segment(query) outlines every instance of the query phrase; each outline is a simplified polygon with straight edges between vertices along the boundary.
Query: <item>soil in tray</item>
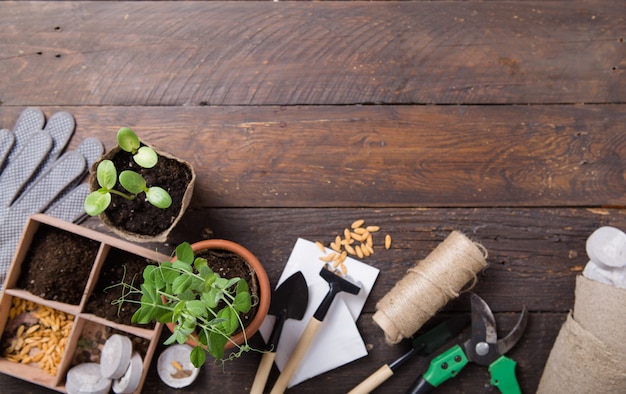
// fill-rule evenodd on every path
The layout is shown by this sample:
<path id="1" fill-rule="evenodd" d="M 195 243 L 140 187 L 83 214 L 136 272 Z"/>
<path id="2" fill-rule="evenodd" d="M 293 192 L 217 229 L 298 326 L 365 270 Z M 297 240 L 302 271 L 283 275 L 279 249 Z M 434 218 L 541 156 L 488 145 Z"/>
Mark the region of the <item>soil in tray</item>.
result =
<path id="1" fill-rule="evenodd" d="M 112 158 L 119 175 L 123 170 L 130 170 L 140 173 L 144 178 L 148 186 L 159 186 L 165 189 L 172 196 L 172 205 L 166 209 L 157 208 L 146 201 L 143 193 L 133 200 L 129 200 L 113 194 L 111 205 L 104 213 L 114 225 L 133 233 L 152 236 L 159 234 L 169 228 L 178 215 L 181 208 L 184 194 L 192 175 L 190 169 L 182 163 L 176 160 L 164 157 L 159 155 L 158 161 L 155 167 L 148 169 L 139 167 L 133 160 L 129 153 L 121 151 Z M 124 191 L 119 182 L 115 188 Z"/>
<path id="2" fill-rule="evenodd" d="M 102 267 L 95 287 L 90 295 L 85 307 L 85 311 L 114 322 L 127 325 L 131 325 L 131 317 L 138 308 L 137 304 L 126 302 L 122 303 L 120 308 L 112 302 L 119 300 L 122 295 L 123 286 L 118 285 L 123 281 L 128 284 L 133 284 L 133 286 L 139 288 L 143 280 L 142 272 L 147 265 L 153 265 L 157 262 L 115 248 L 111 248 Z M 132 300 L 139 301 L 141 296 L 139 293 L 126 296 L 126 300 Z"/>
<path id="3" fill-rule="evenodd" d="M 196 252 L 196 257 L 206 258 L 208 265 L 214 272 L 218 273 L 221 277 L 229 279 L 237 277 L 242 278 L 249 284 L 249 291 L 252 298 L 252 306 L 249 312 L 241 316 L 245 328 L 250 323 L 256 314 L 258 309 L 258 284 L 256 276 L 249 265 L 244 259 L 237 255 L 228 251 L 220 250 L 204 250 Z"/>
<path id="4" fill-rule="evenodd" d="M 99 248 L 99 242 L 43 224 L 41 224 L 35 234 L 26 256 L 21 266 L 21 274 L 17 283 L 18 287 L 28 291 L 35 295 L 45 299 L 76 305 L 80 303 L 84 291 Z"/>

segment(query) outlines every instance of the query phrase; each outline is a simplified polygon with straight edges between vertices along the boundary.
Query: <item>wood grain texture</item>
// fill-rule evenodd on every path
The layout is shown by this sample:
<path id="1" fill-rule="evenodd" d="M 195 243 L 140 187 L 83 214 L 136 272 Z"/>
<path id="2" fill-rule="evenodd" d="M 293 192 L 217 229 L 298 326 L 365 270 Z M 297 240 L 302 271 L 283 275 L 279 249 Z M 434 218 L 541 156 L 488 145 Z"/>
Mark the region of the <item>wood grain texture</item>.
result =
<path id="1" fill-rule="evenodd" d="M 0 18 L 0 75 L 11 75 L 3 80 L 0 99 L 5 105 L 176 105 L 264 105 L 388 103 L 394 104 L 593 103 L 626 102 L 626 60 L 626 3 L 613 1 L 575 2 L 563 1 L 537 2 L 417 2 L 278 2 L 32 2 L 4 3 Z"/>
<path id="2" fill-rule="evenodd" d="M 531 312 L 566 313 L 573 307 L 574 280 L 588 261 L 585 249 L 586 238 L 597 228 L 607 224 L 626 229 L 626 212 L 622 209 L 543 208 L 455 208 L 422 209 L 414 208 L 253 208 L 211 209 L 190 209 L 168 243 L 171 247 L 185 240 L 191 242 L 207 237 L 231 239 L 242 244 L 257 256 L 267 269 L 271 285 L 275 285 L 298 237 L 328 244 L 357 218 L 365 219 L 368 223 L 382 228 L 375 238 L 375 254 L 363 261 L 380 269 L 381 273 L 364 308 L 366 313 L 373 313 L 377 302 L 405 275 L 406 271 L 426 256 L 454 230 L 459 230 L 487 249 L 489 268 L 482 273 L 474 290 L 484 298 L 496 312 L 520 311 L 522 301 Z M 393 237 L 393 247 L 389 250 L 383 250 L 384 236 L 387 232 Z M 85 225 L 102 231 L 106 231 L 97 219 L 90 219 Z M 468 305 L 450 305 L 450 313 L 464 310 Z"/>
<path id="3" fill-rule="evenodd" d="M 298 237 L 326 243 L 358 217 L 377 225 L 394 239 L 391 250 L 378 249 L 366 262 L 382 270 L 357 323 L 370 355 L 297 386 L 288 393 L 347 392 L 370 373 L 404 353 L 407 343 L 389 347 L 372 319 L 377 300 L 455 229 L 486 246 L 489 265 L 473 288 L 493 308 L 501 334 L 512 327 L 523 304 L 530 310 L 529 327 L 519 344 L 508 355 L 518 362 L 517 375 L 524 393 L 534 392 L 556 335 L 574 302 L 574 283 L 587 261 L 585 239 L 601 225 L 626 228 L 626 2 L 613 0 L 575 1 L 237 2 L 108 2 L 104 1 L 0 2 L 0 128 L 11 128 L 25 106 L 40 106 L 48 117 L 61 109 L 73 114 L 78 124 L 70 150 L 87 137 L 97 137 L 110 149 L 120 126 L 132 126 L 146 141 L 191 162 L 199 175 L 191 208 L 166 244 L 148 245 L 166 254 L 177 243 L 213 237 L 239 241 L 261 259 L 274 287 Z M 207 365 L 186 392 L 248 392 L 262 354 L 253 352 L 225 365 Z M 485 369 L 471 364 L 456 378 L 438 388 L 437 393 L 496 393 Z M 414 359 L 375 393 L 403 393 L 427 366 L 427 359 Z M 50 393 L 47 389 L 0 374 L 1 392 Z M 143 392 L 175 393 L 157 377 L 155 356 Z M 468 292 L 442 309 L 440 318 L 469 310 Z M 94 217 L 83 225 L 107 233 Z M 279 375 L 274 366 L 268 382 L 268 390 Z M 261 349 L 264 343 L 257 334 L 251 344 Z"/>
<path id="4" fill-rule="evenodd" d="M 99 138 L 109 148 L 113 146 L 115 133 L 122 125 L 134 128 L 145 141 L 191 162 L 199 174 L 192 204 L 196 206 L 226 207 L 457 206 L 626 206 L 626 135 L 623 131 L 626 115 L 623 104 L 592 106 L 391 106 L 251 107 L 78 107 L 44 108 L 48 116 L 59 110 L 68 110 L 76 117 L 77 128 L 72 147 L 88 136 Z M 23 108 L 0 107 L 0 124 L 10 129 Z"/>
<path id="5" fill-rule="evenodd" d="M 369 351 L 368 356 L 297 386 L 288 392 L 299 393 L 318 393 L 321 387 L 329 387 L 335 392 L 346 392 L 381 365 L 394 360 L 406 350 L 407 343 L 391 346 L 385 344 L 382 332 L 372 319 L 376 302 L 419 260 L 425 257 L 453 230 L 461 231 L 487 248 L 489 268 L 480 275 L 474 290 L 486 300 L 495 313 L 499 331 L 503 335 L 514 325 L 523 304 L 531 311 L 528 327 L 521 341 L 508 355 L 518 362 L 517 373 L 523 392 L 531 393 L 535 391 L 552 344 L 568 312 L 573 306 L 574 281 L 587 261 L 584 246 L 588 234 L 600 226 L 610 225 L 626 229 L 626 213 L 623 209 L 531 208 L 434 209 L 260 208 L 191 209 L 168 245 L 155 245 L 161 252 L 182 240 L 193 241 L 207 236 L 231 239 L 241 243 L 254 253 L 267 268 L 272 286 L 276 284 L 297 237 L 328 243 L 356 218 L 364 218 L 367 222 L 381 226 L 381 234 L 390 233 L 394 241 L 391 250 L 377 249 L 374 255 L 364 261 L 382 270 L 357 324 Z M 190 392 L 200 392 L 209 385 L 219 385 L 223 392 L 236 393 L 249 391 L 253 380 L 253 373 L 260 360 L 260 354 L 250 353 L 238 360 L 222 366 L 205 366 L 197 382 L 189 388 Z M 437 392 L 446 393 L 473 392 L 497 393 L 496 388 L 488 386 L 488 372 L 484 369 L 471 364 L 456 378 L 442 386 Z M 416 358 L 404 367 L 377 392 L 384 393 L 404 392 L 418 375 L 426 370 L 428 360 Z M 468 293 L 448 304 L 437 318 L 469 310 Z M 166 387 L 158 378 L 153 364 L 143 392 L 177 392 Z M 90 219 L 85 226 L 106 232 L 98 220 Z M 274 367 L 268 381 L 268 387 L 278 378 L 278 370 Z M 258 347 L 264 346 L 258 334 L 251 343 Z M 468 337 L 466 331 L 458 340 Z"/>

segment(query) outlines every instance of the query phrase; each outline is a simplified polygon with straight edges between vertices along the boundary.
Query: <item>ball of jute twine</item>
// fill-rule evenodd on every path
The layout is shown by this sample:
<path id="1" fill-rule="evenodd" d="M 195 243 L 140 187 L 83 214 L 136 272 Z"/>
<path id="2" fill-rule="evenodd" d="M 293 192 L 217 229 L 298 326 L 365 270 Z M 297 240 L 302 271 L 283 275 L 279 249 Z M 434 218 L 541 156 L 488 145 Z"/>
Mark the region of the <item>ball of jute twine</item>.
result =
<path id="1" fill-rule="evenodd" d="M 487 250 L 481 245 L 473 242 L 459 231 L 454 231 L 423 260 L 414 267 L 410 268 L 407 273 L 376 305 L 377 311 L 372 318 L 383 329 L 387 343 L 392 344 L 398 343 L 404 338 L 410 337 L 425 323 L 451 300 L 459 296 L 461 291 L 471 289 L 475 284 L 477 280 L 476 274 L 486 267 Z"/>

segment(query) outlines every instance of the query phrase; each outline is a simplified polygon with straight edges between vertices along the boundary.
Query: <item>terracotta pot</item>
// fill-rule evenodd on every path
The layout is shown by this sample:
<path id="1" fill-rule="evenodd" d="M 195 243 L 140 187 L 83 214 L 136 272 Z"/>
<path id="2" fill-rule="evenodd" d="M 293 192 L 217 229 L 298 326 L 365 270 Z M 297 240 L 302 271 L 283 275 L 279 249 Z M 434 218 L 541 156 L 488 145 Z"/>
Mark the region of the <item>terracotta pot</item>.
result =
<path id="1" fill-rule="evenodd" d="M 256 276 L 258 285 L 258 294 L 259 300 L 257 312 L 252 320 L 245 329 L 245 337 L 243 333 L 239 333 L 232 336 L 231 340 L 239 345 L 244 343 L 245 338 L 249 339 L 257 332 L 268 313 L 270 304 L 271 290 L 269 280 L 266 271 L 258 259 L 248 250 L 239 244 L 231 241 L 218 239 L 211 239 L 197 242 L 191 245 L 194 253 L 203 250 L 225 250 L 236 254 L 243 258 L 253 270 Z M 225 344 L 225 349 L 233 348 L 234 344 L 229 341 Z M 190 338 L 187 343 L 192 346 L 196 346 L 197 342 Z M 173 332 L 174 328 L 174 323 L 167 323 L 167 327 Z M 171 261 L 175 261 L 177 257 L 173 257 Z"/>
<path id="2" fill-rule="evenodd" d="M 142 142 L 142 143 L 154 149 L 158 156 L 175 160 L 186 166 L 191 171 L 191 178 L 183 196 L 181 204 L 181 208 L 172 223 L 167 229 L 156 235 L 148 235 L 131 232 L 125 229 L 119 227 L 112 223 L 107 214 L 107 209 L 98 216 L 104 225 L 115 234 L 129 241 L 136 242 L 165 242 L 172 229 L 177 225 L 190 203 L 192 196 L 195 183 L 195 172 L 191 164 L 183 160 L 161 151 L 153 147 Z M 91 192 L 99 189 L 96 173 L 98 164 L 103 160 L 112 158 L 121 151 L 120 147 L 116 146 L 104 155 L 98 161 L 94 163 L 90 169 L 89 186 Z"/>

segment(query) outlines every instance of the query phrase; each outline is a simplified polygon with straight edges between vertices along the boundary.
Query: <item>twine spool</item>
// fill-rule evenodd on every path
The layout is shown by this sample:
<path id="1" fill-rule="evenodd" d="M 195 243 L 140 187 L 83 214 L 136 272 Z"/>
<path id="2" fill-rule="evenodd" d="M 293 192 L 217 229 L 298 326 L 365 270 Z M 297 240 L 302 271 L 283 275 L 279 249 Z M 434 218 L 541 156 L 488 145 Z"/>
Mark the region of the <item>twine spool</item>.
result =
<path id="1" fill-rule="evenodd" d="M 376 305 L 377 310 L 372 319 L 383 329 L 387 343 L 392 344 L 398 343 L 404 338 L 410 337 L 452 299 L 456 298 L 468 283 L 472 282 L 468 289 L 473 287 L 477 279 L 476 274 L 487 266 L 486 258 L 488 253 L 483 246 L 470 240 L 459 231 L 454 231 L 423 260 L 414 267 L 409 269 L 406 274 Z"/>

